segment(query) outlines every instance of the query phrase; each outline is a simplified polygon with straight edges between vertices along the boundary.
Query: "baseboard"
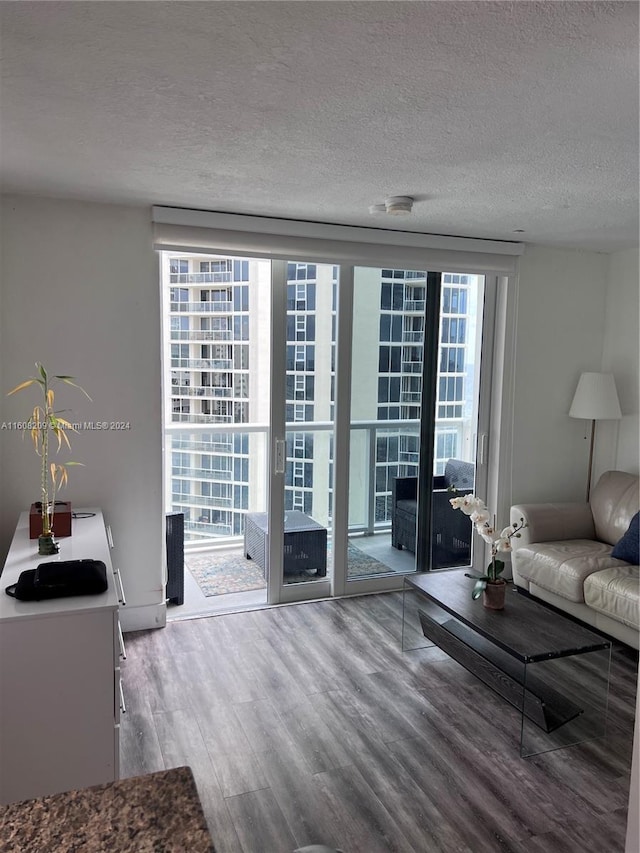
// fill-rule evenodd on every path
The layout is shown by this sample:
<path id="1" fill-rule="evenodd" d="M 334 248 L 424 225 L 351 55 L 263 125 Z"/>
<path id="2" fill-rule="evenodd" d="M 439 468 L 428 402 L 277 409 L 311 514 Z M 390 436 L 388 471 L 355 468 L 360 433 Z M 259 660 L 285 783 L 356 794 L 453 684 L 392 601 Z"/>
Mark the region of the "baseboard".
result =
<path id="1" fill-rule="evenodd" d="M 126 605 L 119 608 L 119 617 L 122 630 L 124 632 L 161 628 L 166 627 L 166 604 L 162 603 L 157 605 L 137 606 Z"/>

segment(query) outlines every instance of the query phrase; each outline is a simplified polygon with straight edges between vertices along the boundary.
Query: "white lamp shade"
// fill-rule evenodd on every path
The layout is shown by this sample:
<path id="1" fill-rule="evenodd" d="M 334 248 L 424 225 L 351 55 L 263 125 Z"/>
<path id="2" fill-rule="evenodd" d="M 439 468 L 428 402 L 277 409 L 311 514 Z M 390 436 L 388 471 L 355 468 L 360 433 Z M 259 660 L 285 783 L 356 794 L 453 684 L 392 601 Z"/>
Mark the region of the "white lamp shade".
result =
<path id="1" fill-rule="evenodd" d="M 588 420 L 613 419 L 618 419 L 622 417 L 614 378 L 612 374 L 585 372 L 580 377 L 569 413 L 570 417 Z"/>

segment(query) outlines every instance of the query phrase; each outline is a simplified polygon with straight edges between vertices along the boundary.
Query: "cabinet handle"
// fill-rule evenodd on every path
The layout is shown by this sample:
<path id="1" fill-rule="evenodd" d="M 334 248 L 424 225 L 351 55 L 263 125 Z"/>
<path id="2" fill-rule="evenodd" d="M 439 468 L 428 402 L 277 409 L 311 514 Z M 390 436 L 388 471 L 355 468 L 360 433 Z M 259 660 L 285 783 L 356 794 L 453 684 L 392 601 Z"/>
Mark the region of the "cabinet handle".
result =
<path id="1" fill-rule="evenodd" d="M 114 572 L 115 577 L 120 589 L 120 593 L 118 596 L 120 602 L 123 606 L 126 605 L 126 600 L 121 575 L 118 567 Z"/>
<path id="2" fill-rule="evenodd" d="M 110 525 L 106 525 L 106 532 L 109 546 L 112 550 L 114 547 L 114 542 L 112 533 Z"/>
<path id="3" fill-rule="evenodd" d="M 123 660 L 126 660 L 127 656 L 124 642 L 123 635 L 120 623 L 118 621 L 118 634 L 120 649 L 120 655 Z"/>
<path id="4" fill-rule="evenodd" d="M 121 679 L 119 683 L 120 701 L 120 706 L 122 714 L 126 713 L 126 706 L 124 698 L 124 694 Z"/>

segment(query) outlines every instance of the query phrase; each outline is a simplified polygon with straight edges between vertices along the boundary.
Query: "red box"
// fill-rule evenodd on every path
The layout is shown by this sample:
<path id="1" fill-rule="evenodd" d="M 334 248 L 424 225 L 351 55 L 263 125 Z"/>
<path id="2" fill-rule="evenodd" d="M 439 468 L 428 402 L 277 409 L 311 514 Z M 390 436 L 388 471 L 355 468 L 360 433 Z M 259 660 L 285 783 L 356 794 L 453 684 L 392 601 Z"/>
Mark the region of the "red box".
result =
<path id="1" fill-rule="evenodd" d="M 53 531 L 55 538 L 67 537 L 72 535 L 71 526 L 72 526 L 71 503 L 56 501 L 53 523 Z M 30 539 L 37 539 L 42 533 L 42 517 L 41 508 L 34 503 L 30 508 L 29 523 Z"/>

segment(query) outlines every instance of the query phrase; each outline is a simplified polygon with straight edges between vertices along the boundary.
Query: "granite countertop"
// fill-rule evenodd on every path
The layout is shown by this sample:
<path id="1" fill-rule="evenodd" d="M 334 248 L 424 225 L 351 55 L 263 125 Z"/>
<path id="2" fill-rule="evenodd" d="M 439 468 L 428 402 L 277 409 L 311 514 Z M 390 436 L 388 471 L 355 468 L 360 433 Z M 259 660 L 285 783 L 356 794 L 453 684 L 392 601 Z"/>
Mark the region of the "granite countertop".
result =
<path id="1" fill-rule="evenodd" d="M 191 769 L 187 767 L 180 767 L 88 788 L 11 804 L 0 808 L 0 853 L 110 853 L 215 853 Z"/>

